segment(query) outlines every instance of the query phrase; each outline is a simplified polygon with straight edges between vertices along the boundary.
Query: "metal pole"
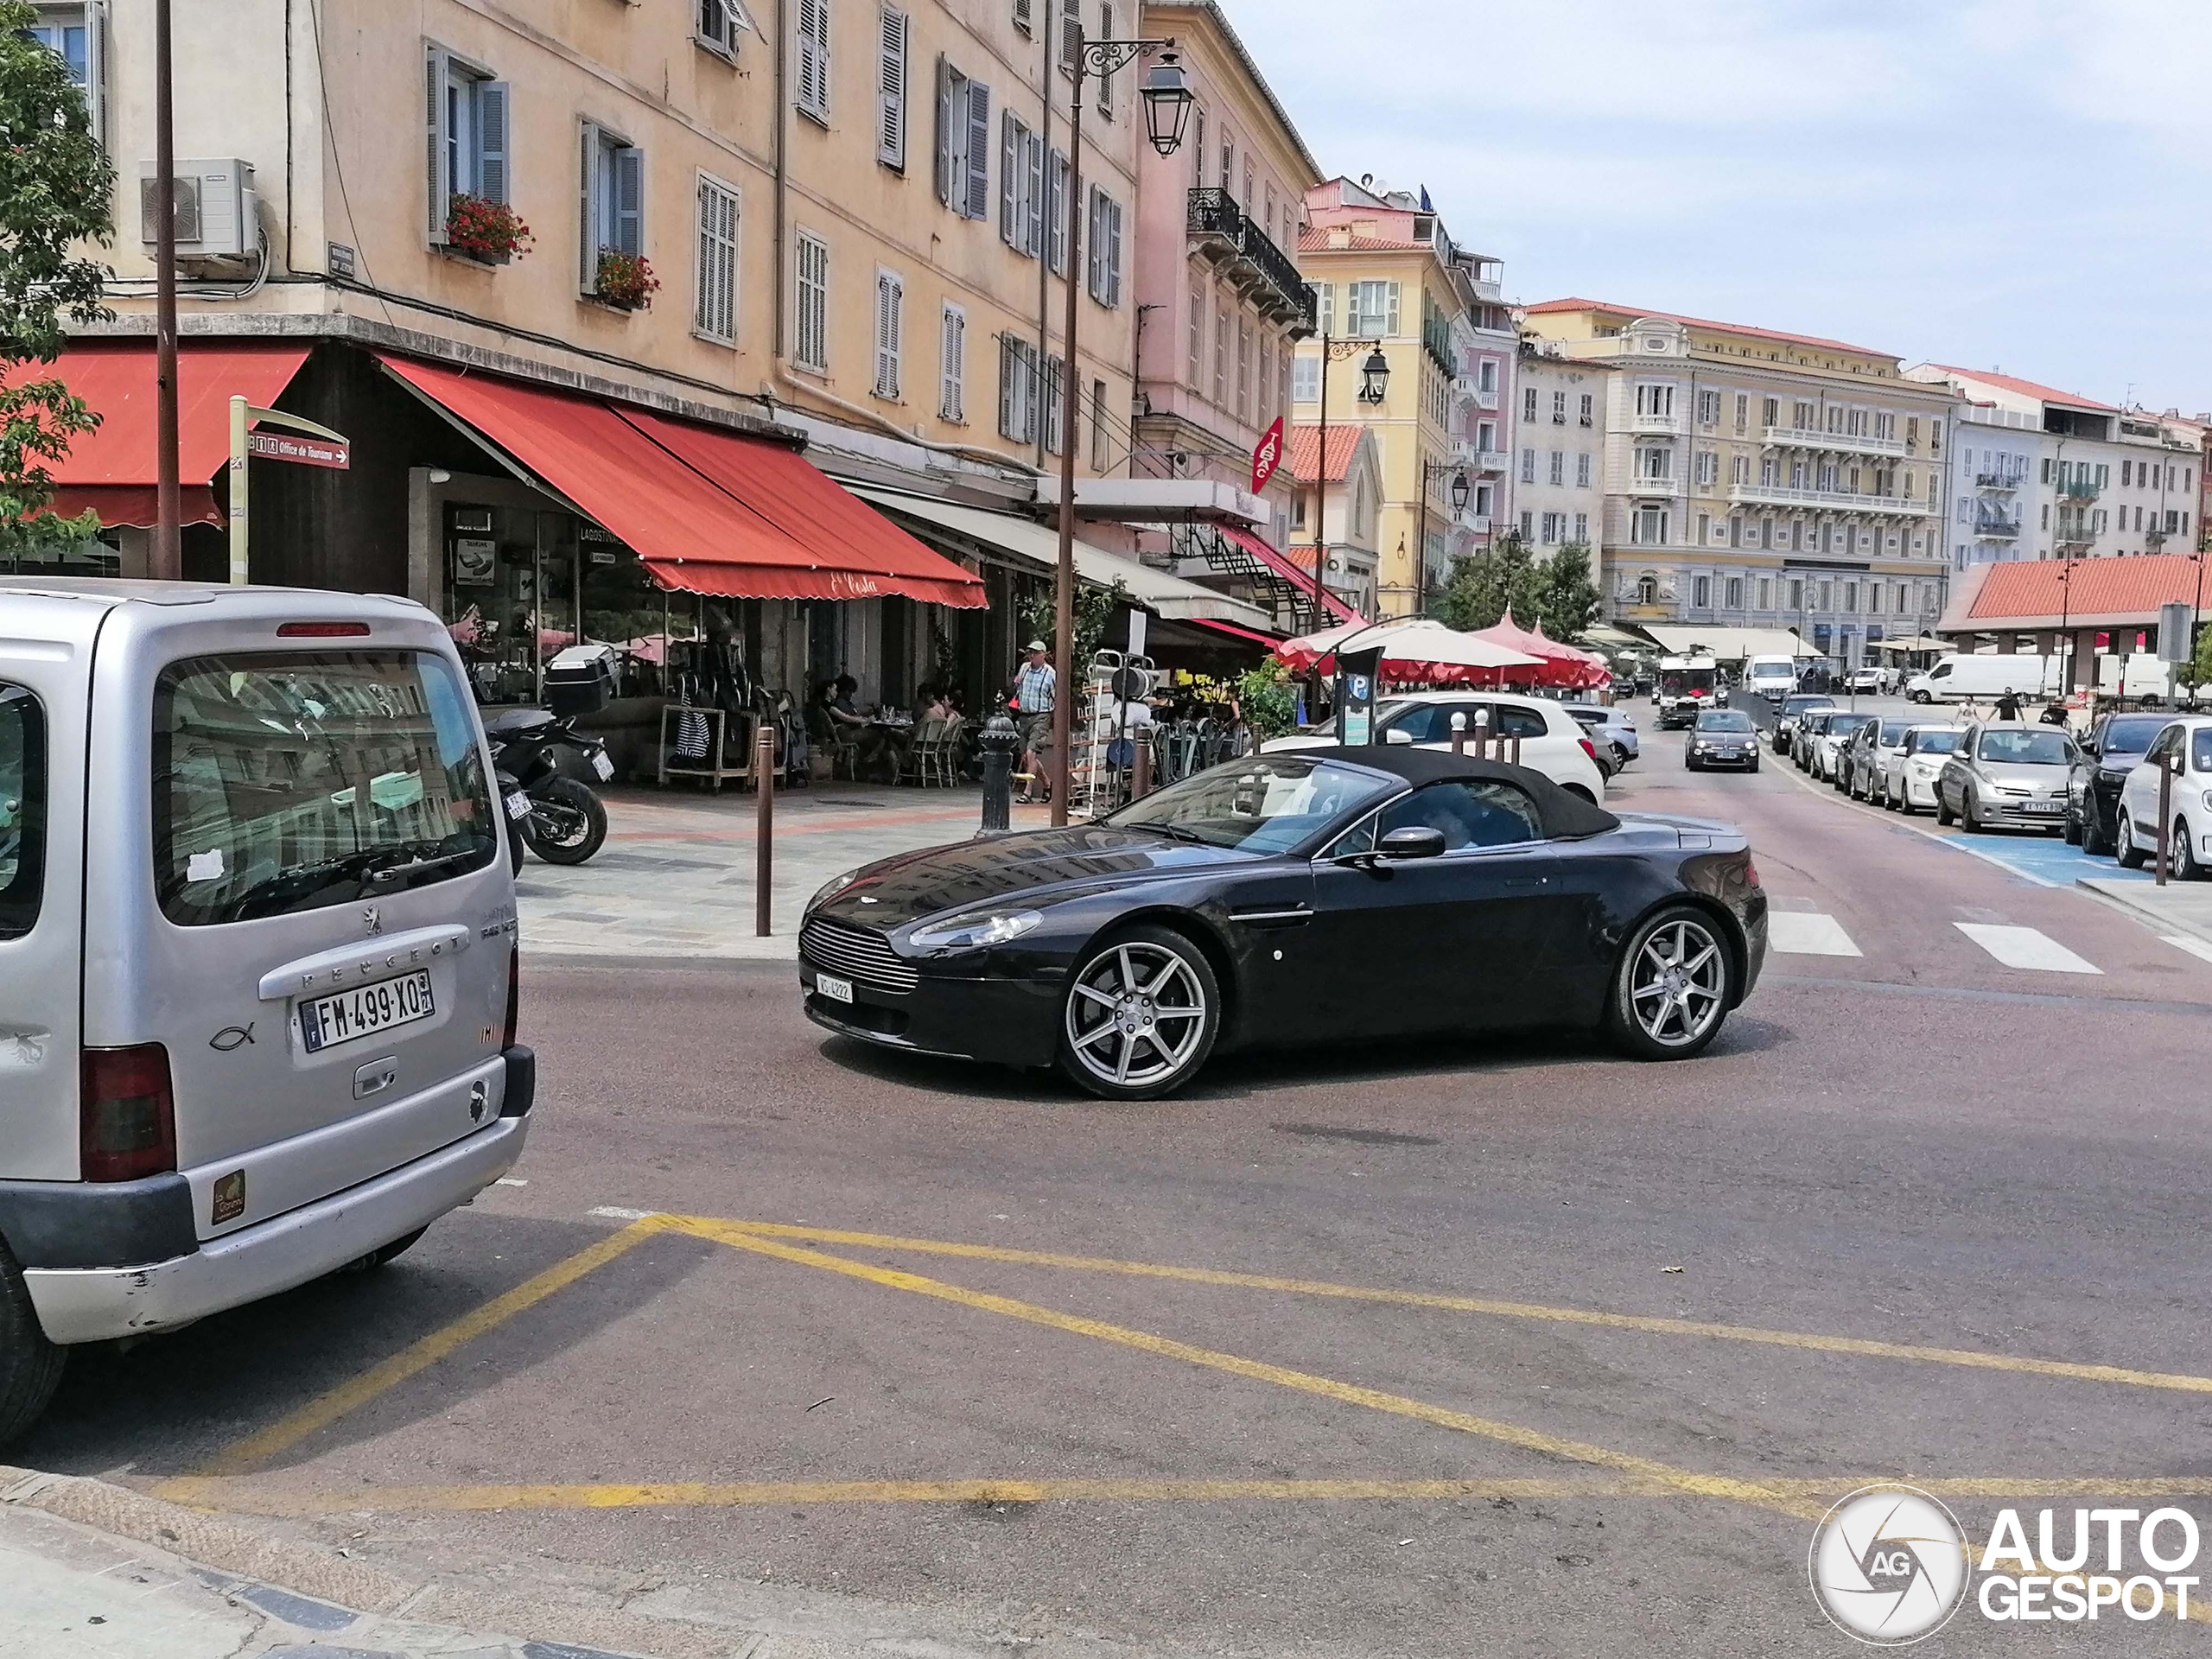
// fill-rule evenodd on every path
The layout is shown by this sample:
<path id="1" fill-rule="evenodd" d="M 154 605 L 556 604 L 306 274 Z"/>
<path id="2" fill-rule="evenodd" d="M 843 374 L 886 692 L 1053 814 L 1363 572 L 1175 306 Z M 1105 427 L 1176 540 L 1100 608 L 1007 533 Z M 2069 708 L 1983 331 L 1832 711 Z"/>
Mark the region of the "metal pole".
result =
<path id="1" fill-rule="evenodd" d="M 776 738 L 772 721 L 763 721 L 756 733 L 754 762 L 757 792 L 756 852 L 756 937 L 766 938 L 771 935 L 772 910 L 772 841 Z M 717 753 L 711 764 L 719 767 L 723 757 Z"/>
<path id="2" fill-rule="evenodd" d="M 1056 828 L 1067 824 L 1071 772 L 1074 600 L 1073 548 L 1077 345 L 1082 268 L 1081 156 L 1084 68 L 1084 35 L 1080 24 L 1071 24 L 1073 89 L 1069 145 L 1069 181 L 1066 192 L 1068 267 L 1065 275 L 1065 344 L 1062 372 L 1062 431 L 1058 560 L 1055 582 L 1055 696 L 1052 726 L 1054 753 L 1048 768 L 1052 776 L 1051 823 Z"/>
<path id="3" fill-rule="evenodd" d="M 1418 507 L 1416 543 L 1415 604 L 1413 614 L 1417 618 L 1425 614 L 1426 594 L 1426 524 L 1427 493 L 1432 465 L 1417 453 L 1419 503 Z"/>
<path id="4" fill-rule="evenodd" d="M 171 0 L 154 0 L 155 49 L 156 270 L 156 427 L 157 520 L 151 550 L 150 575 L 159 581 L 181 578 L 175 262 Z"/>
<path id="5" fill-rule="evenodd" d="M 1152 787 L 1151 772 L 1152 749 L 1149 727 L 1135 743 L 1133 760 L 1131 799 L 1135 800 L 1148 795 Z"/>
<path id="6" fill-rule="evenodd" d="M 1328 411 L 1328 378 L 1332 353 L 1332 337 L 1325 332 L 1321 338 L 1319 425 L 1319 454 L 1316 464 L 1316 496 L 1313 584 L 1312 626 L 1317 632 L 1325 626 L 1322 565 L 1325 550 L 1325 509 L 1327 475 Z M 1314 671 L 1314 684 L 1319 687 L 1318 666 Z"/>
<path id="7" fill-rule="evenodd" d="M 229 429 L 228 496 L 230 557 L 229 582 L 233 585 L 245 585 L 249 582 L 248 401 L 243 395 L 233 395 L 229 400 Z"/>

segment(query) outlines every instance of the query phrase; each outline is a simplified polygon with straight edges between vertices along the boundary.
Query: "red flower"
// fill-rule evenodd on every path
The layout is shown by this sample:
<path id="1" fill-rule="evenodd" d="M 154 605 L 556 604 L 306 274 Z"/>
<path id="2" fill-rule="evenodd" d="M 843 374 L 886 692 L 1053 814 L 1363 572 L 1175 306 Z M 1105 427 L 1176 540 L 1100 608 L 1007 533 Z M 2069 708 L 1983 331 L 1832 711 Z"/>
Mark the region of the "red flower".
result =
<path id="1" fill-rule="evenodd" d="M 464 193 L 456 193 L 451 200 L 446 227 L 448 246 L 478 258 L 499 262 L 521 257 L 528 252 L 533 237 L 526 223 L 508 205 Z"/>

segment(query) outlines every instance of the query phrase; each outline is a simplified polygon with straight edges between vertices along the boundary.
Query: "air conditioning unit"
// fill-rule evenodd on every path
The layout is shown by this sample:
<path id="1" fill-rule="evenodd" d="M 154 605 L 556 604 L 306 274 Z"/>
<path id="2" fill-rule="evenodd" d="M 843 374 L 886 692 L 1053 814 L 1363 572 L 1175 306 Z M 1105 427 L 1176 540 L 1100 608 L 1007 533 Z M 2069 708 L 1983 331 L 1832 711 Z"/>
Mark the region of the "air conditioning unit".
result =
<path id="1" fill-rule="evenodd" d="M 262 247 L 252 164 L 240 159 L 180 160 L 175 163 L 173 219 L 178 262 L 244 263 L 259 259 Z M 141 239 L 149 252 L 156 247 L 159 227 L 155 163 L 143 160 L 140 166 Z"/>

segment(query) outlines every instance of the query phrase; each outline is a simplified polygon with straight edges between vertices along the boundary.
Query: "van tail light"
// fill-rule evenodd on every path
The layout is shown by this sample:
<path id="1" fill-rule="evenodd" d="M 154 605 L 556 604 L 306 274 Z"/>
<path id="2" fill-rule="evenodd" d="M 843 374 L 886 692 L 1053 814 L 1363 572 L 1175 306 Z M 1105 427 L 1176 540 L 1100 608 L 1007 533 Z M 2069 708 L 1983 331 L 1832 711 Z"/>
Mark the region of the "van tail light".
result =
<path id="1" fill-rule="evenodd" d="M 519 944 L 510 955 L 502 1046 L 503 1050 L 515 1047 L 518 1038 L 519 1004 Z"/>
<path id="2" fill-rule="evenodd" d="M 297 621 L 281 624 L 276 631 L 278 638 L 359 638 L 370 636 L 372 630 L 368 623 L 353 621 Z"/>
<path id="3" fill-rule="evenodd" d="M 168 1058 L 162 1044 L 147 1044 L 130 1047 L 82 1050 L 80 1071 L 80 1164 L 82 1179 L 89 1183 L 128 1181 L 175 1170 L 177 1164 L 173 1093 Z"/>
<path id="4" fill-rule="evenodd" d="M 1597 753 L 1592 740 L 1586 735 L 1577 739 L 1582 749 L 1590 759 L 1595 761 L 1597 758 Z"/>

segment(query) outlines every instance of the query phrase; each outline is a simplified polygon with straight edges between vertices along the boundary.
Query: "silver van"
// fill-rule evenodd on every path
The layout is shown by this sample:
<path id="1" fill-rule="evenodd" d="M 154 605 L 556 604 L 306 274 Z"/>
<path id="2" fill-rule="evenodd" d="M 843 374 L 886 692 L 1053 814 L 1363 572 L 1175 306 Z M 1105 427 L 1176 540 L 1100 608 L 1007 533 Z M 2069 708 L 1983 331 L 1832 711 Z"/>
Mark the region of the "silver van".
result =
<path id="1" fill-rule="evenodd" d="M 162 1332 L 351 1266 L 385 1262 L 513 1166 L 535 1092 L 533 1054 L 514 1041 L 518 984 L 515 898 L 490 755 L 454 645 L 431 613 L 404 599 L 269 588 L 0 578 L 0 1444 L 29 1425 L 57 1386 L 66 1345 Z"/>

